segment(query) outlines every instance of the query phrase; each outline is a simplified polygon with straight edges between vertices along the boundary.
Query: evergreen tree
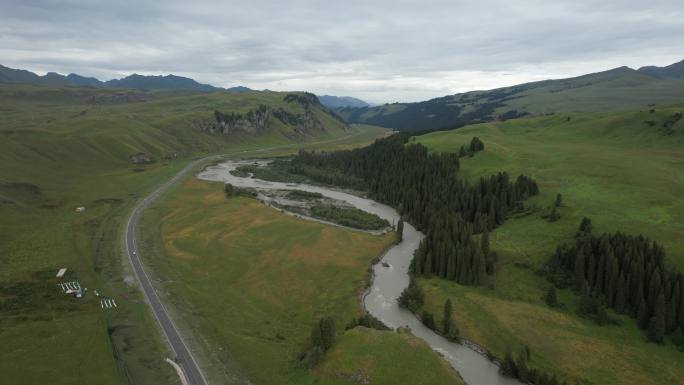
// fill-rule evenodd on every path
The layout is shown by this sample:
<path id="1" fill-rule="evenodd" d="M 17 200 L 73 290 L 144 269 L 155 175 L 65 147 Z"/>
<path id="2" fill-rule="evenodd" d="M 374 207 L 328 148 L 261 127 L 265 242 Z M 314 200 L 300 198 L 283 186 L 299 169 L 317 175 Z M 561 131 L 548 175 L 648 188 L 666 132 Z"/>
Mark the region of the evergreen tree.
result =
<path id="1" fill-rule="evenodd" d="M 624 276 L 621 273 L 618 278 L 616 290 L 615 300 L 614 307 L 618 313 L 622 313 L 625 311 L 626 299 Z"/>
<path id="2" fill-rule="evenodd" d="M 485 258 L 489 256 L 490 249 L 489 230 L 485 229 L 481 237 L 481 251 Z"/>
<path id="3" fill-rule="evenodd" d="M 682 328 L 678 327 L 671 336 L 672 342 L 675 346 L 684 346 L 684 335 L 682 332 Z"/>
<path id="4" fill-rule="evenodd" d="M 224 186 L 224 192 L 226 197 L 228 198 L 236 195 L 236 190 L 232 184 L 228 183 L 227 182 Z"/>
<path id="5" fill-rule="evenodd" d="M 443 321 L 442 330 L 445 336 L 450 336 L 452 327 L 452 303 L 450 299 L 447 299 L 444 304 L 443 317 Z"/>
<path id="6" fill-rule="evenodd" d="M 651 341 L 658 343 L 662 343 L 664 338 L 665 332 L 665 305 L 664 296 L 662 292 L 657 296 L 656 305 L 654 309 L 654 313 L 653 317 L 651 317 L 649 325 L 648 336 Z"/>
<path id="7" fill-rule="evenodd" d="M 590 219 L 586 217 L 584 217 L 581 221 L 579 228 L 579 232 L 582 234 L 589 234 L 592 232 L 593 228 L 592 223 Z"/>
<path id="8" fill-rule="evenodd" d="M 320 321 L 312 326 L 311 335 L 311 345 L 315 347 L 318 346 L 323 346 L 323 338 L 321 329 L 320 325 Z"/>
<path id="9" fill-rule="evenodd" d="M 640 328 L 644 329 L 647 327 L 649 320 L 649 314 L 648 307 L 644 298 L 641 294 L 640 297 L 638 308 L 637 317 L 637 322 Z"/>
<path id="10" fill-rule="evenodd" d="M 323 356 L 323 351 L 321 346 L 314 346 L 309 349 L 309 350 L 307 354 L 307 358 L 308 364 L 309 369 L 312 369 L 319 363 Z"/>
<path id="11" fill-rule="evenodd" d="M 552 285 L 547 292 L 545 299 L 546 304 L 551 307 L 555 307 L 558 306 L 558 301 L 555 286 Z"/>
<path id="12" fill-rule="evenodd" d="M 555 205 L 553 208 L 552 206 L 551 212 L 548 214 L 547 219 L 550 222 L 555 222 L 559 220 L 560 219 L 560 215 L 557 210 Z"/>
<path id="13" fill-rule="evenodd" d="M 473 137 L 470 144 L 469 149 L 471 153 L 484 150 L 484 143 L 477 137 Z"/>
<path id="14" fill-rule="evenodd" d="M 506 376 L 511 377 L 517 377 L 517 369 L 516 364 L 513 358 L 510 348 L 507 348 L 505 355 L 500 367 L 500 373 Z"/>
<path id="15" fill-rule="evenodd" d="M 433 314 L 425 310 L 423 310 L 421 317 L 421 319 L 424 325 L 428 328 L 432 330 L 436 330 L 436 326 Z"/>
<path id="16" fill-rule="evenodd" d="M 319 323 L 320 325 L 322 340 L 322 346 L 325 352 L 326 351 L 331 348 L 334 343 L 335 337 L 335 328 L 333 319 L 329 317 L 325 318 L 321 319 Z"/>
<path id="17" fill-rule="evenodd" d="M 561 207 L 562 205 L 562 195 L 559 193 L 558 193 L 555 200 L 554 205 L 556 207 Z"/>
<path id="18" fill-rule="evenodd" d="M 398 243 L 402 242 L 403 238 L 404 222 L 402 218 L 400 218 L 398 223 L 397 226 L 396 233 L 397 239 L 397 243 Z"/>
<path id="19" fill-rule="evenodd" d="M 528 372 L 526 352 L 523 349 L 519 354 L 516 361 L 517 377 L 522 383 L 527 383 L 529 379 Z"/>
<path id="20" fill-rule="evenodd" d="M 585 276 L 585 261 L 584 252 L 582 248 L 577 254 L 575 259 L 574 268 L 575 276 L 574 274 L 575 282 L 575 286 L 578 290 L 583 288 L 581 287 L 586 283 Z"/>

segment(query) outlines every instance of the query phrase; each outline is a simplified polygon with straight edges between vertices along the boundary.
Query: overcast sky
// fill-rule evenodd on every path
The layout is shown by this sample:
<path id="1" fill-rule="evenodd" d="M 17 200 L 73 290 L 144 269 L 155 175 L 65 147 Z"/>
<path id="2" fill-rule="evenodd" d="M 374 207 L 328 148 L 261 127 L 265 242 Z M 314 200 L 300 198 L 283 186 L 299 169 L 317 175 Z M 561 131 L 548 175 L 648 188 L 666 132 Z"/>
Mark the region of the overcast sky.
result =
<path id="1" fill-rule="evenodd" d="M 0 0 L 0 64 L 43 74 L 48 71 L 94 76 L 106 80 L 132 74 L 177 74 L 218 86 L 244 85 L 255 89 L 306 90 L 319 94 L 350 95 L 372 102 L 415 101 L 475 89 L 487 89 L 536 80 L 573 76 L 620 66 L 666 65 L 684 59 L 684 0 L 590 0 L 558 1 L 546 0 L 410 1 L 390 0 L 343 1 L 253 0 L 249 1 L 79 0 L 64 1 Z"/>

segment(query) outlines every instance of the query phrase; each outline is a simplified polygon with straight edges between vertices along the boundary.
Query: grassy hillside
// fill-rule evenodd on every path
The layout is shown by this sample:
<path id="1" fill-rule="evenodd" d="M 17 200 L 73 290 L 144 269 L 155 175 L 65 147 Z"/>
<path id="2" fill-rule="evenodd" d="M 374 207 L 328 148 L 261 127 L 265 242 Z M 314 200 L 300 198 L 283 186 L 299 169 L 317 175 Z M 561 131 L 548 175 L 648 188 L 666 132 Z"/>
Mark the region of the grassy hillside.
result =
<path id="1" fill-rule="evenodd" d="M 286 109 L 295 113 L 302 107 L 284 101 L 285 93 L 240 94 L 149 93 L 129 90 L 99 90 L 84 88 L 51 88 L 1 85 L 0 90 L 0 251 L 3 260 L 0 275 L 0 342 L 4 347 L 0 353 L 0 370 L 3 378 L 14 384 L 43 384 L 47 379 L 54 384 L 92 383 L 103 384 L 136 383 L 152 384 L 177 382 L 175 371 L 160 359 L 169 355 L 159 338 L 156 326 L 135 285 L 131 284 L 132 275 L 120 252 L 120 233 L 127 214 L 135 201 L 179 170 L 192 158 L 206 154 L 250 149 L 284 144 L 279 153 L 295 151 L 297 147 L 321 141 L 340 140 L 329 145 L 350 146 L 382 134 L 382 130 L 363 128 L 346 128 L 318 107 L 314 111 L 327 128 L 291 139 L 294 128 L 277 122 L 258 134 L 237 133 L 229 135 L 203 133 L 191 125 L 197 119 L 212 119 L 214 110 L 243 113 L 263 105 Z M 54 275 L 59 267 L 68 267 L 70 278 L 79 280 L 90 291 L 83 301 L 70 300 L 60 293 Z M 92 293 L 94 289 L 118 302 L 117 310 L 103 310 Z M 154 162 L 147 164 L 132 164 L 129 155 L 146 153 Z M 85 212 L 74 211 L 79 206 L 85 206 Z"/>
<path id="2" fill-rule="evenodd" d="M 544 81 L 485 91 L 476 91 L 442 97 L 418 103 L 398 103 L 372 107 L 355 108 L 349 107 L 335 110 L 349 122 L 372 124 L 405 131 L 416 131 L 454 128 L 468 124 L 488 121 L 505 120 L 528 115 L 537 115 L 576 112 L 596 112 L 610 110 L 619 110 L 632 107 L 645 107 L 650 104 L 665 104 L 678 102 L 684 99 L 684 78 L 656 76 L 647 71 L 638 71 L 625 67 L 615 69 L 574 78 Z"/>
<path id="3" fill-rule="evenodd" d="M 344 333 L 337 343 L 326 356 L 324 360 L 316 370 L 315 376 L 325 383 L 332 378 L 348 379 L 339 383 L 347 384 L 356 379 L 356 383 L 365 380 L 372 384 L 383 385 L 406 384 L 424 385 L 431 384 L 464 384 L 454 369 L 450 367 L 447 361 L 440 358 L 422 341 L 407 332 L 396 333 L 358 327 Z"/>
<path id="4" fill-rule="evenodd" d="M 426 291 L 427 308 L 439 315 L 445 299 L 450 297 L 454 305 L 454 316 L 463 336 L 485 346 L 501 357 L 509 346 L 516 352 L 526 344 L 532 349 L 532 365 L 552 371 L 564 378 L 590 384 L 684 384 L 684 369 L 680 364 L 684 355 L 667 341 L 665 345 L 647 343 L 645 335 L 631 318 L 620 316 L 623 326 L 600 326 L 575 314 L 579 299 L 568 290 L 561 290 L 558 295 L 565 308 L 549 308 L 543 301 L 550 284 L 535 270 L 551 258 L 557 244 L 572 238 L 582 217 L 589 216 L 595 225 L 594 233 L 621 231 L 633 234 L 643 234 L 664 245 L 670 262 L 684 270 L 684 203 L 680 198 L 684 193 L 684 122 L 680 120 L 669 128 L 664 127 L 684 106 L 677 105 L 668 107 L 596 114 L 569 114 L 473 125 L 453 131 L 434 133 L 414 138 L 434 151 L 455 151 L 476 135 L 485 142 L 485 151 L 461 160 L 462 174 L 471 179 L 501 171 L 532 176 L 540 184 L 541 194 L 525 203 L 530 207 L 536 207 L 534 214 L 509 220 L 491 234 L 492 250 L 498 252 L 500 263 L 491 288 L 467 287 L 436 279 L 419 279 Z M 564 206 L 560 208 L 561 219 L 551 224 L 539 216 L 552 205 L 557 193 L 562 193 Z"/>
<path id="5" fill-rule="evenodd" d="M 280 213 L 254 200 L 245 198 L 225 198 L 221 184 L 190 179 L 147 212 L 142 234 L 145 242 L 147 262 L 164 282 L 160 283 L 182 317 L 186 330 L 192 330 L 193 344 L 202 349 L 210 380 L 224 384 L 232 378 L 247 377 L 253 384 L 332 384 L 353 383 L 353 376 L 369 376 L 374 384 L 392 384 L 400 376 L 408 374 L 423 384 L 460 383 L 453 370 L 427 347 L 413 338 L 393 333 L 359 329 L 343 332 L 344 326 L 360 313 L 359 297 L 370 261 L 395 239 L 392 234 L 377 236 L 307 221 Z M 297 362 L 297 356 L 306 346 L 313 323 L 325 316 L 333 316 L 337 331 L 338 343 L 313 374 Z"/>

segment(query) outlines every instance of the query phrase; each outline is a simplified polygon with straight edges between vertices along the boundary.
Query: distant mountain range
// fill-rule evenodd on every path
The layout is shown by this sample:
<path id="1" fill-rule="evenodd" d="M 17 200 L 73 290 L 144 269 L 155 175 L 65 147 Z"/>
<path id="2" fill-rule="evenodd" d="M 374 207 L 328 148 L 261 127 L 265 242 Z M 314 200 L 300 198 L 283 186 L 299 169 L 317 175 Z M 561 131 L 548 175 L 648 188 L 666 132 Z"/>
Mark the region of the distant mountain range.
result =
<path id="1" fill-rule="evenodd" d="M 72 73 L 66 76 L 60 74 L 55 72 L 49 72 L 45 75 L 41 76 L 27 70 L 15 69 L 10 68 L 0 65 L 0 83 L 18 83 L 39 85 L 60 86 L 81 86 L 111 88 L 125 88 L 155 90 L 183 90 L 209 92 L 215 91 L 243 92 L 252 90 L 245 87 L 222 88 L 200 83 L 192 79 L 175 75 L 157 76 L 150 76 L 134 74 L 120 79 L 115 79 L 107 81 L 101 81 L 93 77 L 86 77 Z"/>
<path id="2" fill-rule="evenodd" d="M 684 102 L 684 61 L 664 67 L 647 66 L 636 70 L 626 67 L 565 79 L 541 81 L 485 91 L 475 91 L 446 96 L 416 103 L 396 103 L 370 107 L 352 107 L 348 106 L 336 108 L 335 112 L 349 122 L 376 125 L 404 131 L 422 131 L 454 128 L 473 123 L 508 119 L 531 115 L 610 110 L 667 103 Z"/>
<path id="3" fill-rule="evenodd" d="M 211 85 L 200 83 L 190 78 L 173 75 L 159 76 L 152 76 L 135 74 L 119 79 L 103 81 L 93 77 L 86 77 L 72 73 L 66 76 L 55 72 L 50 72 L 42 76 L 26 70 L 10 68 L 0 65 L 0 83 L 13 83 L 54 86 L 94 87 L 103 88 L 119 88 L 153 90 L 180 90 L 206 92 L 222 91 L 235 93 L 254 92 L 258 91 L 242 86 L 228 88 L 216 87 Z M 370 105 L 362 100 L 351 97 L 324 96 L 319 97 L 321 103 L 329 109 L 345 107 L 365 107 Z"/>
<path id="4" fill-rule="evenodd" d="M 350 107 L 368 107 L 372 105 L 364 101 L 357 98 L 346 96 L 339 97 L 337 96 L 323 95 L 318 97 L 321 103 L 327 107 L 333 109 L 337 108 Z"/>

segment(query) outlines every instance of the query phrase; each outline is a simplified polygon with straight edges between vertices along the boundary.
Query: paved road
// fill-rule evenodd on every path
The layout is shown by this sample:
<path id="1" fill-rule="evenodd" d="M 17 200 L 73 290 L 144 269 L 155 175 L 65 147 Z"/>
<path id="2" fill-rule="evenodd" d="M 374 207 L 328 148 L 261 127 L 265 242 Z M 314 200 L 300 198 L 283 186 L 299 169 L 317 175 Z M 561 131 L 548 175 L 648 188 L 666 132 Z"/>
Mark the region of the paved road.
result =
<path id="1" fill-rule="evenodd" d="M 150 307 L 175 355 L 176 360 L 180 365 L 186 378 L 188 385 L 209 385 L 195 359 L 156 292 L 141 262 L 135 239 L 135 229 L 141 214 L 146 207 L 177 182 L 181 180 L 199 164 L 212 159 L 218 159 L 232 154 L 226 154 L 203 158 L 193 161 L 172 178 L 138 203 L 129 216 L 124 235 L 124 247 L 145 297 Z M 236 152 L 231 155 L 255 153 L 298 146 L 295 144 L 286 145 Z M 310 143 L 316 144 L 330 143 L 347 139 L 362 133 L 358 133 L 335 139 Z"/>
<path id="2" fill-rule="evenodd" d="M 190 351 L 184 341 L 152 285 L 140 259 L 135 240 L 135 230 L 139 217 L 144 209 L 170 187 L 180 180 L 198 164 L 202 159 L 191 163 L 176 175 L 138 203 L 130 215 L 125 229 L 124 246 L 137 279 L 149 305 L 175 355 L 177 360 L 181 367 L 189 385 L 209 385 Z"/>

